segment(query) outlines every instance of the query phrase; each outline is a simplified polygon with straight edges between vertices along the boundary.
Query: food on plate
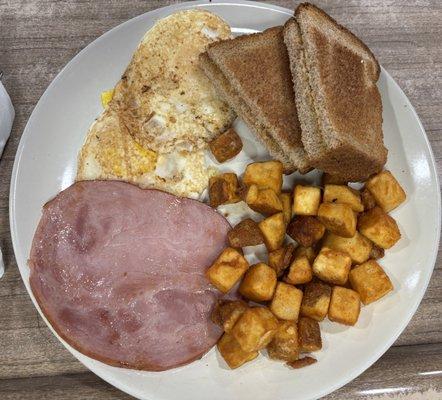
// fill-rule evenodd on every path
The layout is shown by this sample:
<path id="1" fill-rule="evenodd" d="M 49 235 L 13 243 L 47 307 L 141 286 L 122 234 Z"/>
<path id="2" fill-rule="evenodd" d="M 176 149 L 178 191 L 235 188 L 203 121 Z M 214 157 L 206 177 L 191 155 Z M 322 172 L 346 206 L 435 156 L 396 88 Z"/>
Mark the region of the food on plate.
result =
<path id="1" fill-rule="evenodd" d="M 279 321 L 277 330 L 275 335 L 272 340 L 267 347 L 268 354 L 271 359 L 281 360 L 286 361 L 294 361 L 298 359 L 299 355 L 299 350 L 297 326 L 296 322 L 292 321 Z"/>
<path id="2" fill-rule="evenodd" d="M 372 244 L 372 248 L 371 249 L 369 258 L 372 259 L 376 260 L 381 258 L 384 257 L 385 253 L 385 250 L 382 248 L 374 244 Z"/>
<path id="3" fill-rule="evenodd" d="M 386 170 L 369 178 L 365 185 L 366 188 L 374 198 L 377 204 L 386 212 L 390 212 L 405 201 L 406 195 L 403 189 L 391 172 Z"/>
<path id="4" fill-rule="evenodd" d="M 245 185 L 250 186 L 254 184 L 258 186 L 259 189 L 264 189 L 268 188 L 272 189 L 275 193 L 279 194 L 281 191 L 283 180 L 283 166 L 281 162 L 277 161 L 268 161 L 264 162 L 259 162 L 248 164 L 244 172 L 243 181 Z"/>
<path id="5" fill-rule="evenodd" d="M 319 324 L 317 321 L 308 317 L 301 317 L 298 322 L 298 337 L 300 349 L 301 352 L 312 352 L 320 350 L 322 347 L 322 342 L 320 329 Z"/>
<path id="6" fill-rule="evenodd" d="M 341 237 L 330 232 L 326 234 L 324 241 L 323 239 L 322 245 L 335 250 L 344 252 L 348 254 L 354 264 L 360 264 L 366 261 L 370 258 L 374 258 L 372 256 L 373 243 L 365 237 L 358 232 L 356 232 L 354 236 L 350 238 Z"/>
<path id="7" fill-rule="evenodd" d="M 309 283 L 305 286 L 303 298 L 301 306 L 301 316 L 309 317 L 317 321 L 322 321 L 326 316 L 328 312 L 331 295 L 331 287 L 327 284 L 318 280 L 319 281 L 313 281 Z"/>
<path id="8" fill-rule="evenodd" d="M 292 209 L 294 215 L 308 215 L 313 216 L 317 215 L 318 210 L 321 200 L 321 191 L 319 187 L 296 185 L 293 192 L 293 211 Z"/>
<path id="9" fill-rule="evenodd" d="M 361 190 L 361 200 L 364 207 L 364 211 L 367 211 L 377 206 L 376 201 L 375 199 L 368 189 L 365 186 L 365 188 Z"/>
<path id="10" fill-rule="evenodd" d="M 283 211 L 283 206 L 279 196 L 274 190 L 269 188 L 259 189 L 257 185 L 253 184 L 248 188 L 245 201 L 251 209 L 262 214 L 267 215 L 271 215 Z"/>
<path id="11" fill-rule="evenodd" d="M 286 222 L 286 226 L 290 221 L 292 217 L 292 197 L 290 193 L 286 192 L 282 192 L 279 196 L 282 204 L 282 208 L 285 224 Z"/>
<path id="12" fill-rule="evenodd" d="M 274 269 L 278 277 L 279 277 L 284 273 L 285 269 L 289 266 L 292 259 L 295 248 L 291 243 L 286 246 L 280 248 L 276 250 L 268 252 L 268 265 Z"/>
<path id="13" fill-rule="evenodd" d="M 272 299 L 277 282 L 277 276 L 275 270 L 264 263 L 258 263 L 258 264 L 251 266 L 247 271 L 239 287 L 239 293 L 248 299 L 256 302 L 267 301 Z"/>
<path id="14" fill-rule="evenodd" d="M 278 282 L 275 290 L 273 298 L 270 305 L 270 309 L 277 318 L 283 320 L 297 321 L 298 319 L 301 304 L 303 293 L 301 290 L 292 285 L 282 282 Z"/>
<path id="15" fill-rule="evenodd" d="M 296 216 L 292 219 L 287 228 L 287 234 L 293 239 L 298 242 L 301 246 L 306 247 L 311 247 L 320 240 L 323 236 L 325 232 L 325 227 L 316 217 L 312 216 L 304 216 L 302 215 L 298 216 L 294 215 Z"/>
<path id="16" fill-rule="evenodd" d="M 233 327 L 241 315 L 247 310 L 248 306 L 244 301 L 238 300 L 220 300 L 211 315 L 211 318 L 214 323 L 223 328 L 224 332 L 230 333 Z"/>
<path id="17" fill-rule="evenodd" d="M 327 230 L 339 236 L 350 238 L 354 236 L 356 232 L 357 218 L 351 207 L 345 204 L 333 203 L 323 203 L 319 206 L 318 213 L 318 217 Z"/>
<path id="18" fill-rule="evenodd" d="M 218 175 L 214 176 L 209 179 L 209 198 L 210 206 L 215 208 L 223 204 L 227 204 L 239 202 L 241 200 L 237 192 L 239 183 L 236 174 L 232 173 L 225 173 Z"/>
<path id="19" fill-rule="evenodd" d="M 240 137 L 233 128 L 229 128 L 229 129 L 211 141 L 209 144 L 210 149 L 215 158 L 219 163 L 223 163 L 233 158 L 241 152 L 243 145 Z"/>
<path id="20" fill-rule="evenodd" d="M 230 246 L 235 248 L 239 248 L 258 245 L 264 243 L 262 234 L 257 223 L 251 219 L 247 218 L 236 225 L 228 234 L 228 238 Z"/>
<path id="21" fill-rule="evenodd" d="M 279 249 L 282 245 L 284 241 L 286 230 L 283 213 L 282 212 L 273 215 L 265 219 L 258 224 L 264 237 L 264 241 L 268 251 L 273 251 Z"/>
<path id="22" fill-rule="evenodd" d="M 364 211 L 360 193 L 356 190 L 344 185 L 327 184 L 324 188 L 323 201 L 325 203 L 338 203 L 347 204 L 352 210 L 356 212 L 360 212 Z"/>
<path id="23" fill-rule="evenodd" d="M 307 256 L 294 257 L 296 258 L 291 262 L 287 275 L 284 277 L 284 281 L 290 284 L 294 285 L 298 285 L 307 283 L 311 281 L 313 277 L 313 272 L 312 267 L 309 260 Z"/>
<path id="24" fill-rule="evenodd" d="M 316 276 L 325 282 L 339 285 L 343 285 L 347 282 L 348 276 L 352 263 L 350 256 L 346 253 L 339 251 L 333 250 L 327 247 L 323 247 L 314 261 L 312 267 L 314 275 Z"/>
<path id="25" fill-rule="evenodd" d="M 128 183 L 113 181 L 84 181 L 75 183 L 44 205 L 42 216 L 35 233 L 29 259 L 31 289 L 42 311 L 57 333 L 74 348 L 86 355 L 111 365 L 128 368 L 157 371 L 178 367 L 199 358 L 217 342 L 222 332 L 210 319 L 210 314 L 221 294 L 206 280 L 205 273 L 207 268 L 225 247 L 230 226 L 225 218 L 203 203 L 193 200 L 180 198 L 157 190 L 144 190 Z"/>
<path id="26" fill-rule="evenodd" d="M 314 260 L 316 257 L 316 253 L 313 247 L 305 247 L 300 245 L 295 249 L 294 256 L 296 258 L 300 258 L 298 257 L 306 256 L 311 264 L 312 264 Z"/>
<path id="27" fill-rule="evenodd" d="M 334 286 L 332 290 L 332 294 L 329 307 L 328 318 L 332 321 L 351 326 L 355 325 L 358 319 L 360 311 L 360 295 L 355 291 L 348 288 L 338 286 Z"/>
<path id="28" fill-rule="evenodd" d="M 107 90 L 102 92 L 101 95 L 101 104 L 105 109 L 112 99 L 114 94 L 114 89 L 110 89 L 112 90 Z"/>
<path id="29" fill-rule="evenodd" d="M 326 172 L 323 172 L 321 179 L 322 186 L 324 186 L 328 184 L 342 185 L 346 185 L 348 184 L 348 180 L 337 175 L 330 174 Z"/>
<path id="30" fill-rule="evenodd" d="M 317 362 L 317 360 L 312 357 L 308 356 L 307 356 L 300 359 L 289 362 L 287 364 L 291 367 L 295 369 L 299 369 L 313 364 Z"/>
<path id="31" fill-rule="evenodd" d="M 257 351 L 244 351 L 237 340 L 236 340 L 232 334 L 228 333 L 224 333 L 224 334 L 218 342 L 217 347 L 219 351 L 223 358 L 231 369 L 234 369 L 239 367 L 245 363 L 254 359 L 258 356 L 259 352 Z"/>

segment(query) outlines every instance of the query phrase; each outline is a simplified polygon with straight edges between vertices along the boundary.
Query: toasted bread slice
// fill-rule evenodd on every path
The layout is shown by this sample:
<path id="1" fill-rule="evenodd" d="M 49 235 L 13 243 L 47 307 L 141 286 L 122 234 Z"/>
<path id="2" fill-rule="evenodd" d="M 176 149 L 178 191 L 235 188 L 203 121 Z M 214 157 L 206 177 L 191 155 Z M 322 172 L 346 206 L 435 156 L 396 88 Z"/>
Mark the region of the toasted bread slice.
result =
<path id="1" fill-rule="evenodd" d="M 312 165 L 328 173 L 339 176 L 348 181 L 359 181 L 380 170 L 386 162 L 387 151 L 383 144 L 382 121 L 382 104 L 380 95 L 376 85 L 380 72 L 379 64 L 365 44 L 321 10 L 311 4 L 305 3 L 298 7 L 293 18 L 286 23 L 284 29 L 284 39 L 288 51 L 293 79 L 299 118 L 302 129 L 302 142 Z"/>

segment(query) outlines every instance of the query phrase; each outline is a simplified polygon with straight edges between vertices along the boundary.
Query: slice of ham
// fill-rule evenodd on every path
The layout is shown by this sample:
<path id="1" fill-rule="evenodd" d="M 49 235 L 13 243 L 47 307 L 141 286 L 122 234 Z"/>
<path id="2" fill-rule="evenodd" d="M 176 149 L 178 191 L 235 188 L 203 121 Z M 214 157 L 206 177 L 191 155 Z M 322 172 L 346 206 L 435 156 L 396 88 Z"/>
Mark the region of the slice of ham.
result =
<path id="1" fill-rule="evenodd" d="M 59 194 L 44 206 L 43 214 L 34 237 L 29 263 L 31 270 L 30 281 L 33 292 L 43 312 L 57 333 L 74 348 L 91 357 L 112 365 L 143 370 L 160 371 L 183 365 L 199 358 L 215 344 L 221 335 L 221 330 L 210 321 L 210 313 L 221 294 L 206 280 L 204 273 L 226 245 L 226 239 L 230 226 L 226 219 L 204 204 L 193 200 L 181 198 L 156 190 L 142 190 L 130 184 L 112 181 L 89 181 L 76 183 Z"/>

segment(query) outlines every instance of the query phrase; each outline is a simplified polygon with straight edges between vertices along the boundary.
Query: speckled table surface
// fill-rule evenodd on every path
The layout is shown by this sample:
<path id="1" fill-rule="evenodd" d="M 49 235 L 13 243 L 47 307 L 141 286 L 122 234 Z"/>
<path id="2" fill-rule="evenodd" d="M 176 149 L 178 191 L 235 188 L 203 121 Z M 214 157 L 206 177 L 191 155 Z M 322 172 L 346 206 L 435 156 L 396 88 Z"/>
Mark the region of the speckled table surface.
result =
<path id="1" fill-rule="evenodd" d="M 174 2 L 166 0 L 129 0 L 124 2 L 115 0 L 0 0 L 0 69 L 4 71 L 3 81 L 12 98 L 16 111 L 16 118 L 11 136 L 0 163 L 0 241 L 6 264 L 6 274 L 0 281 L 0 399 L 126 399 L 130 397 L 107 384 L 90 372 L 68 353 L 47 328 L 32 305 L 20 277 L 13 253 L 9 229 L 8 203 L 9 181 L 16 149 L 27 120 L 39 98 L 53 78 L 70 59 L 89 43 L 111 28 L 137 15 Z M 317 0 L 316 3 L 355 32 L 369 45 L 380 61 L 402 88 L 416 109 L 423 123 L 433 148 L 440 177 L 442 165 L 442 3 L 438 0 L 400 1 L 390 0 Z M 326 398 L 331 399 L 391 399 L 442 399 L 442 258 L 440 250 L 431 281 L 421 305 L 407 328 L 385 355 L 357 379 Z M 294 9 L 297 1 L 272 1 L 272 3 Z"/>

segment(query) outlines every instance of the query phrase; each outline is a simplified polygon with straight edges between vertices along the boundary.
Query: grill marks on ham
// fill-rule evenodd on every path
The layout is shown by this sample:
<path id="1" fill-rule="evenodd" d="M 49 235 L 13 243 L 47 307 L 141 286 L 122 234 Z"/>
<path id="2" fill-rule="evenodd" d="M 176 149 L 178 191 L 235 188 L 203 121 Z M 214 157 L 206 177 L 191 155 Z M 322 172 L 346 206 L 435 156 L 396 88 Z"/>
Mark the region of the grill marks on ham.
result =
<path id="1" fill-rule="evenodd" d="M 143 190 L 124 182 L 102 181 L 76 182 L 44 206 L 43 214 L 35 234 L 29 262 L 31 269 L 30 281 L 33 292 L 44 314 L 61 337 L 82 353 L 112 365 L 145 370 L 164 370 L 186 364 L 200 357 L 214 345 L 221 335 L 221 330 L 210 321 L 210 312 L 220 295 L 206 280 L 204 272 L 226 245 L 226 236 L 230 227 L 226 219 L 201 202 L 181 198 L 156 190 Z"/>

